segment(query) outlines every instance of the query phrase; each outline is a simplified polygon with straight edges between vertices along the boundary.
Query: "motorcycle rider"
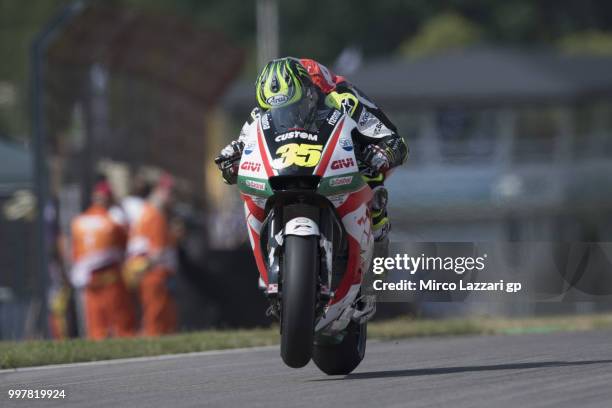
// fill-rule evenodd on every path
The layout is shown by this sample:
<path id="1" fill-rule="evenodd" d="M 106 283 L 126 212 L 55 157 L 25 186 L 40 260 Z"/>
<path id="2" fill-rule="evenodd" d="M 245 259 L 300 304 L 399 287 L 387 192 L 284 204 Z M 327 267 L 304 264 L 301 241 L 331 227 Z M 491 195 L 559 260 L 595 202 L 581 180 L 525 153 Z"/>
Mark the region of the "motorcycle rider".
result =
<path id="1" fill-rule="evenodd" d="M 224 148 L 215 160 L 222 172 L 224 181 L 229 184 L 236 184 L 239 162 L 243 151 L 247 128 L 264 112 L 272 107 L 291 104 L 305 97 L 315 102 L 323 101 L 327 108 L 333 108 L 343 111 L 351 117 L 358 126 L 352 135 L 360 170 L 365 180 L 373 190 L 374 196 L 371 204 L 372 218 L 372 230 L 375 241 L 380 243 L 387 240 L 390 224 L 386 209 L 388 194 L 383 184 L 391 169 L 404 163 L 407 157 L 408 149 L 402 137 L 397 134 L 397 129 L 380 109 L 362 92 L 343 77 L 333 73 L 323 65 L 311 59 L 298 59 L 291 56 L 270 61 L 263 69 L 256 82 L 256 95 L 258 106 L 253 109 L 248 120 L 244 124 L 237 140 L 233 141 Z"/>

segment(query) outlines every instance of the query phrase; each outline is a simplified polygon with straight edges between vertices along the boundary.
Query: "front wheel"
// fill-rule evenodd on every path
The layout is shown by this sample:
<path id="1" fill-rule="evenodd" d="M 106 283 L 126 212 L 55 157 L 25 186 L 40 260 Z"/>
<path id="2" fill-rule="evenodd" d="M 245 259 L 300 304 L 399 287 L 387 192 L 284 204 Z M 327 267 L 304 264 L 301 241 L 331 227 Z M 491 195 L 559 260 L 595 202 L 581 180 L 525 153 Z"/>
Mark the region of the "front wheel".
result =
<path id="1" fill-rule="evenodd" d="M 316 287 L 319 261 L 317 236 L 296 236 L 290 235 L 285 237 L 285 245 L 282 275 L 281 302 L 281 357 L 288 366 L 298 368 L 305 366 L 311 360 L 313 342 L 316 299 Z"/>
<path id="2" fill-rule="evenodd" d="M 346 375 L 353 371 L 360 363 L 364 359 L 367 339 L 367 322 L 359 324 L 352 321 L 347 328 L 347 332 L 341 342 L 336 344 L 328 344 L 314 345 L 312 358 L 316 365 L 325 373 L 329 375 Z"/>

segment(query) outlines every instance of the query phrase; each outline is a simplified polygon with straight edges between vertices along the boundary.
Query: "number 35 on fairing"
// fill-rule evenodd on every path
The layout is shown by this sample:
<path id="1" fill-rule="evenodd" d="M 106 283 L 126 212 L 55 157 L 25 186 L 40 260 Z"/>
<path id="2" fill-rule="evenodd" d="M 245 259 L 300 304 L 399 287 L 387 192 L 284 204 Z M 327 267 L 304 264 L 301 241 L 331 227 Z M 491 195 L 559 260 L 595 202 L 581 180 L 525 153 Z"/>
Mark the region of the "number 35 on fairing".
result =
<path id="1" fill-rule="evenodd" d="M 322 145 L 289 143 L 281 146 L 276 150 L 276 155 L 280 156 L 273 161 L 273 168 L 280 169 L 288 167 L 292 165 L 296 165 L 300 167 L 315 167 L 319 162 L 321 157 Z"/>

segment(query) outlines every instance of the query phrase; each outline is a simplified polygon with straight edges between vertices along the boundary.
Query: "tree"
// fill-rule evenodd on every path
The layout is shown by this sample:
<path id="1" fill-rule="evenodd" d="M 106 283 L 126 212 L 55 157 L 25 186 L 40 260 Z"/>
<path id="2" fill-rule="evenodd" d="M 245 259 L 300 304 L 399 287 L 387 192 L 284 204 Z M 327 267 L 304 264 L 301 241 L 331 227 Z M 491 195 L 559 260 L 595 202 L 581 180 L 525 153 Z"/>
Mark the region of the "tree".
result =
<path id="1" fill-rule="evenodd" d="M 472 45 L 480 41 L 482 34 L 480 27 L 457 13 L 444 13 L 431 18 L 422 25 L 416 35 L 405 40 L 400 46 L 400 53 L 410 57 L 417 57 L 452 49 L 461 49 Z"/>
<path id="2" fill-rule="evenodd" d="M 572 33 L 564 36 L 558 41 L 558 47 L 564 52 L 571 54 L 607 55 L 608 56 L 612 55 L 612 32 L 608 31 L 591 30 Z"/>

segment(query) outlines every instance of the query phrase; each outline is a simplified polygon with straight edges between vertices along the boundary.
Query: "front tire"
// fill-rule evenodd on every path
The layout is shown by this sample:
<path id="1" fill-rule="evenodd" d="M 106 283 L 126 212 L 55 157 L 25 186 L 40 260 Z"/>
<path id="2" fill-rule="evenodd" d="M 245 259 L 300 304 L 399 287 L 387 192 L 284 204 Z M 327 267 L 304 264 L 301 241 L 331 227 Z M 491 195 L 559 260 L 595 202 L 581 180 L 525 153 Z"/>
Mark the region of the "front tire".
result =
<path id="1" fill-rule="evenodd" d="M 316 299 L 316 285 L 318 273 L 319 258 L 318 249 L 318 241 L 316 236 L 298 236 L 290 235 L 285 237 L 285 247 L 282 274 L 281 303 L 281 356 L 283 360 L 289 367 L 298 368 L 305 366 L 311 359 L 313 343 Z"/>
<path id="2" fill-rule="evenodd" d="M 360 364 L 364 357 L 365 353 L 367 338 L 367 322 L 360 324 L 351 322 L 347 328 L 347 332 L 342 341 L 337 344 L 328 344 L 314 345 L 312 359 L 320 370 L 329 375 L 346 375 L 350 373 Z"/>

